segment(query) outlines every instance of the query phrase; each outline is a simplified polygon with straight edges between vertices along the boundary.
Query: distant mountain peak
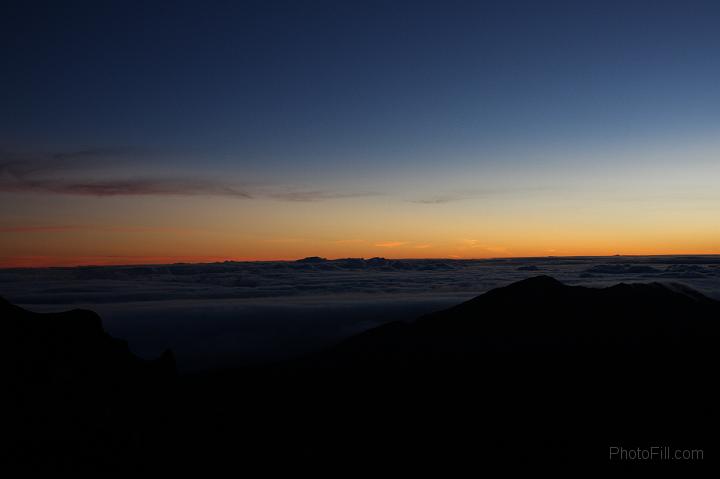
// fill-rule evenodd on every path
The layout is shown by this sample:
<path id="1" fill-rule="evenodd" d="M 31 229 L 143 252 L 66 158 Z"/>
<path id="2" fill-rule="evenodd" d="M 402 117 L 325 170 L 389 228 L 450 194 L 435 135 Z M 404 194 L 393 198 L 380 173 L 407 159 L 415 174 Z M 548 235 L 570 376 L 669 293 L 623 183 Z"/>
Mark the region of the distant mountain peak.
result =
<path id="1" fill-rule="evenodd" d="M 297 263 L 320 263 L 325 262 L 328 260 L 326 258 L 317 256 L 311 256 L 296 260 Z"/>
<path id="2" fill-rule="evenodd" d="M 520 288 L 563 288 L 568 286 L 553 277 L 546 275 L 538 275 L 521 280 L 511 284 L 507 287 Z"/>
<path id="3" fill-rule="evenodd" d="M 367 331 L 345 342 L 346 351 L 367 355 L 367 351 L 423 357 L 434 354 L 485 353 L 497 351 L 520 353 L 593 351 L 597 354 L 633 353 L 666 350 L 706 351 L 720 339 L 720 328 L 716 328 L 714 319 L 720 316 L 720 304 L 685 286 L 658 283 L 620 284 L 603 288 L 567 285 L 547 275 L 540 275 L 497 288 L 451 308 L 426 315 L 401 327 L 380 327 Z"/>
<path id="4" fill-rule="evenodd" d="M 524 298 L 536 298 L 559 294 L 575 287 L 569 286 L 550 276 L 546 275 L 538 275 L 521 280 L 510 284 L 506 286 L 493 289 L 471 300 L 470 303 L 478 301 L 483 301 L 488 297 L 497 297 L 512 298 L 515 300 L 520 300 Z"/>

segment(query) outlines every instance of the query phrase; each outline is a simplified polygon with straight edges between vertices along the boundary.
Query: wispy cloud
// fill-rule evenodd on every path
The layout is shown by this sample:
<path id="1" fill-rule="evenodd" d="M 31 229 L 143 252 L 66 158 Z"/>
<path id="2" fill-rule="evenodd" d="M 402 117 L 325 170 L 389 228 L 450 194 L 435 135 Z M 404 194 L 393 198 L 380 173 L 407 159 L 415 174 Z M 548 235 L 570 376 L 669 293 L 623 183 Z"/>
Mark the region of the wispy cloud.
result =
<path id="1" fill-rule="evenodd" d="M 459 201 L 466 199 L 466 197 L 460 196 L 448 196 L 441 196 L 422 198 L 410 200 L 411 203 L 422 204 L 442 204 L 454 202 Z"/>
<path id="2" fill-rule="evenodd" d="M 89 149 L 83 150 L 24 156 L 0 151 L 0 192 L 50 194 L 97 197 L 138 196 L 219 196 L 240 199 L 263 198 L 294 202 L 313 202 L 376 195 L 370 192 L 341 192 L 325 190 L 304 190 L 287 186 L 267 187 L 250 192 L 247 186 L 223 180 L 199 177 L 176 176 L 151 176 L 135 175 L 122 177 L 117 171 L 111 174 L 106 171 L 107 166 L 115 168 L 124 162 L 133 149 Z"/>
<path id="3" fill-rule="evenodd" d="M 556 186 L 538 186 L 524 187 L 514 186 L 503 188 L 491 188 L 466 190 L 453 193 L 423 196 L 408 200 L 412 203 L 430 205 L 438 205 L 473 199 L 497 197 L 538 193 L 560 189 Z"/>
<path id="4" fill-rule="evenodd" d="M 54 226 L 20 226 L 0 227 L 0 233 L 40 233 L 59 232 L 76 231 L 84 228 L 74 225 L 66 225 Z"/>
<path id="5" fill-rule="evenodd" d="M 18 225 L 14 226 L 6 226 L 0 227 L 0 233 L 57 233 L 77 231 L 91 231 L 102 232 L 125 233 L 165 233 L 169 232 L 173 233 L 188 232 L 194 230 L 183 228 L 145 227 L 121 226 L 78 225 Z"/>
<path id="6" fill-rule="evenodd" d="M 461 244 L 460 248 L 461 250 L 472 249 L 480 249 L 490 253 L 508 253 L 508 248 L 504 246 L 496 245 L 489 245 L 484 243 L 479 240 L 475 239 L 460 239 Z"/>
<path id="7" fill-rule="evenodd" d="M 339 192 L 320 190 L 311 190 L 309 191 L 296 191 L 274 192 L 268 193 L 268 196 L 274 199 L 285 201 L 302 202 L 310 202 L 336 199 L 355 198 L 361 197 L 376 196 L 378 193 L 366 192 Z"/>
<path id="8" fill-rule="evenodd" d="M 120 148 L 95 148 L 66 151 L 55 152 L 49 155 L 53 160 L 75 162 L 86 160 L 95 161 L 101 159 L 110 159 L 137 153 L 141 151 L 140 149 L 129 147 L 122 147 Z"/>
<path id="9" fill-rule="evenodd" d="M 462 239 L 460 240 L 463 245 L 467 247 L 482 247 L 482 245 L 480 241 L 476 239 Z"/>
<path id="10" fill-rule="evenodd" d="M 220 262 L 230 260 L 226 257 L 193 255 L 181 256 L 153 256 L 131 255 L 108 255 L 86 256 L 58 256 L 28 255 L 26 256 L 0 256 L 0 268 L 20 268 L 55 267 L 85 265 L 103 266 L 118 265 L 145 265 L 149 264 L 162 265 L 177 263 L 209 263 Z"/>
<path id="11" fill-rule="evenodd" d="M 307 241 L 307 239 L 303 238 L 295 238 L 290 237 L 286 238 L 271 238 L 263 240 L 264 242 L 269 243 L 299 243 Z"/>
<path id="12" fill-rule="evenodd" d="M 183 178 L 144 178 L 140 177 L 130 178 L 70 178 L 64 175 L 57 176 L 54 169 L 45 169 L 36 165 L 28 165 L 13 162 L 0 164 L 0 192 L 24 192 L 102 197 L 118 196 L 165 195 L 198 195 L 227 196 L 246 199 L 253 197 L 248 192 L 233 186 L 210 180 Z"/>
<path id="13" fill-rule="evenodd" d="M 408 242 L 398 241 L 386 241 L 388 242 L 384 242 L 376 243 L 375 245 L 376 247 L 391 248 L 399 247 L 408 244 Z"/>

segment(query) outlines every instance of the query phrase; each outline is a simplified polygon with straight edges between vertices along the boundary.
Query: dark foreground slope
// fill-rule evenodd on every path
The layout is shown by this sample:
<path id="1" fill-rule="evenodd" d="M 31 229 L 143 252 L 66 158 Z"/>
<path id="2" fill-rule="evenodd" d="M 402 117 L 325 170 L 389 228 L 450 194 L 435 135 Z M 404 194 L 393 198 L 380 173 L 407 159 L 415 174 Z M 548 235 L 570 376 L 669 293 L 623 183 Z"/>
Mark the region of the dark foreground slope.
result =
<path id="1" fill-rule="evenodd" d="M 114 468 L 131 458 L 139 460 L 144 453 L 144 441 L 152 441 L 156 424 L 153 412 L 166 406 L 161 404 L 175 381 L 175 364 L 170 351 L 155 361 L 145 361 L 131 354 L 126 342 L 111 337 L 104 332 L 99 316 L 92 311 L 76 310 L 54 314 L 36 314 L 15 306 L 0 298 L 0 343 L 2 351 L 1 377 L 4 400 L 1 435 L 2 439 L 2 465 L 31 469 L 38 467 L 52 470 L 68 468 L 93 469 Z"/>
<path id="2" fill-rule="evenodd" d="M 708 353 L 715 349 L 720 328 L 717 323 L 720 303 L 684 286 L 676 284 L 620 284 L 605 288 L 571 287 L 547 276 L 538 276 L 493 290 L 452 308 L 425 316 L 412 323 L 390 323 L 358 335 L 345 342 L 325 357 L 333 363 L 346 356 L 353 363 L 377 360 L 384 362 L 404 361 L 410 358 L 415 362 L 425 357 L 434 361 L 457 355 L 473 357 L 477 354 L 497 353 L 506 354 L 561 354 L 604 356 L 627 355 L 642 356 L 656 354 L 670 360 L 691 353 Z"/>
<path id="3" fill-rule="evenodd" d="M 720 304 L 682 286 L 622 284 L 604 289 L 565 286 L 549 277 L 537 277 L 499 288 L 453 308 L 420 318 L 412 323 L 391 323 L 356 336 L 331 349 L 303 359 L 270 367 L 222 371 L 178 378 L 174 381 L 147 381 L 148 363 L 139 368 L 122 359 L 121 374 L 105 374 L 102 391 L 131 390 L 102 417 L 96 409 L 72 408 L 79 422 L 63 425 L 70 437 L 87 427 L 102 428 L 106 443 L 63 442 L 69 467 L 86 464 L 88 456 L 99 469 L 135 469 L 222 471 L 248 471 L 250 467 L 328 470 L 341 476 L 364 467 L 374 472 L 397 470 L 482 471 L 490 464 L 608 466 L 629 465 L 609 460 L 609 447 L 641 448 L 663 446 L 703 450 L 703 461 L 659 461 L 660 467 L 708 467 L 717 461 L 718 395 L 716 391 Z M 53 409 L 53 402 L 43 395 L 17 407 L 50 416 L 49 421 L 65 421 L 67 411 Z M 95 391 L 97 377 L 82 374 L 76 382 L 58 379 L 64 391 Z M 45 423 L 31 433 L 36 438 L 57 432 Z M 23 391 L 23 382 L 13 385 Z M 45 361 L 55 364 L 56 356 Z"/>
<path id="4" fill-rule="evenodd" d="M 392 397 L 399 400 L 393 414 L 404 419 L 400 443 L 410 445 L 407 452 L 412 456 L 446 458 L 453 463 L 486 460 L 505 462 L 591 464 L 608 465 L 610 445 L 638 448 L 665 445 L 680 448 L 705 448 L 705 464 L 717 460 L 718 394 L 717 387 L 720 332 L 720 303 L 680 285 L 644 284 L 620 284 L 603 289 L 567 286 L 545 275 L 495 289 L 463 304 L 421 318 L 411 323 L 391 323 L 355 336 L 332 350 L 308 360 L 307 368 L 326 368 L 328 374 L 364 377 L 378 397 Z"/>

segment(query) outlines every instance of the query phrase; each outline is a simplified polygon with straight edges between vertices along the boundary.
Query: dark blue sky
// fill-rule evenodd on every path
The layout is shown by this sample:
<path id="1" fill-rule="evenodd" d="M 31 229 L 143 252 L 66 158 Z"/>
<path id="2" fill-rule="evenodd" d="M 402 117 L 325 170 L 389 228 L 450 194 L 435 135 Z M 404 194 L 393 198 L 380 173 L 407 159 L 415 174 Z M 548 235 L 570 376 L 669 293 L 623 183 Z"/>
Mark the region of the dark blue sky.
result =
<path id="1" fill-rule="evenodd" d="M 426 149 L 471 148 L 506 143 L 556 141 L 624 141 L 628 136 L 676 133 L 718 126 L 720 14 L 715 2 L 241 2 L 92 2 L 5 2 L 2 17 L 2 144 L 6 149 L 43 148 L 149 147 L 214 160 L 311 162 L 365 155 L 367 160 Z"/>

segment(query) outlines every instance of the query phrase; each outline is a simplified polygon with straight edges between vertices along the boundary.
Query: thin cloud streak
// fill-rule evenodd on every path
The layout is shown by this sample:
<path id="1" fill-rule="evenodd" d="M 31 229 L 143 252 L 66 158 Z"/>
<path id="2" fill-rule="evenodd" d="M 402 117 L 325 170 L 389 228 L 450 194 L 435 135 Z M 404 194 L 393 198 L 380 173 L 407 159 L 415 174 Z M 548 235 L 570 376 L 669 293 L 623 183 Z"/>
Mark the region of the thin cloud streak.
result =
<path id="1" fill-rule="evenodd" d="M 198 179 L 144 178 L 112 179 L 74 179 L 63 177 L 54 177 L 42 176 L 56 171 L 58 165 L 35 165 L 23 162 L 5 162 L 0 165 L 0 192 L 54 194 L 80 196 L 104 197 L 117 196 L 140 196 L 147 195 L 160 196 L 174 195 L 191 196 L 195 195 L 226 196 L 245 199 L 253 198 L 250 194 L 232 186 L 213 181 Z"/>
<path id="2" fill-rule="evenodd" d="M 135 179 L 113 180 L 94 180 L 74 182 L 70 181 L 49 181 L 35 182 L 26 185 L 29 191 L 84 196 L 106 197 L 113 196 L 196 196 L 200 195 L 215 196 L 227 196 L 235 198 L 249 199 L 253 196 L 246 192 L 227 185 L 213 183 L 208 181 L 183 179 L 179 180 L 156 178 L 139 178 Z"/>
<path id="3" fill-rule="evenodd" d="M 182 256 L 154 256 L 132 255 L 107 255 L 85 256 L 61 256 L 27 255 L 25 256 L 0 256 L 0 269 L 27 268 L 67 267 L 90 266 L 121 266 L 144 265 L 163 265 L 183 263 L 212 263 L 228 261 L 228 257 L 218 256 L 192 255 Z"/>
<path id="4" fill-rule="evenodd" d="M 442 204 L 454 202 L 463 200 L 468 198 L 457 196 L 441 196 L 439 197 L 435 197 L 423 198 L 414 200 L 410 200 L 411 203 L 432 205 L 433 204 Z"/>
<path id="5" fill-rule="evenodd" d="M 139 177 L 119 178 L 98 177 L 96 172 L 86 177 L 82 176 L 82 169 L 106 165 L 108 160 L 113 160 L 130 150 L 116 149 L 100 150 L 89 149 L 77 151 L 54 153 L 40 157 L 30 157 L 26 158 L 2 152 L 0 164 L 0 192 L 13 193 L 27 193 L 98 197 L 139 196 L 214 196 L 241 199 L 266 198 L 282 201 L 297 202 L 312 202 L 348 198 L 364 197 L 378 195 L 371 192 L 342 192 L 323 190 L 300 190 L 289 187 L 267 188 L 256 193 L 252 193 L 245 188 L 231 183 L 206 178 L 168 177 Z"/>
<path id="6" fill-rule="evenodd" d="M 179 228 L 147 227 L 102 226 L 88 225 L 41 225 L 39 226 L 12 226 L 0 227 L 0 233 L 47 233 L 81 231 L 107 232 L 118 233 L 185 233 L 195 231 L 191 229 Z"/>
<path id="7" fill-rule="evenodd" d="M 377 193 L 365 192 L 351 192 L 347 193 L 319 190 L 315 190 L 311 191 L 294 191 L 275 193 L 270 193 L 267 195 L 271 198 L 284 201 L 299 202 L 310 202 L 338 199 L 355 198 L 362 197 L 377 196 Z"/>
<path id="8" fill-rule="evenodd" d="M 396 241 L 389 241 L 387 242 L 376 243 L 375 245 L 376 247 L 391 248 L 399 247 L 408 244 L 408 242 Z"/>
<path id="9" fill-rule="evenodd" d="M 0 227 L 0 233 L 39 233 L 62 232 L 82 230 L 82 227 L 74 225 L 61 225 L 59 226 L 22 226 Z"/>
<path id="10" fill-rule="evenodd" d="M 535 187 L 519 187 L 500 189 L 488 189 L 464 191 L 456 194 L 447 194 L 434 196 L 420 197 L 415 199 L 407 200 L 411 203 L 429 205 L 438 205 L 473 199 L 484 198 L 488 198 L 502 196 L 510 196 L 518 194 L 527 194 L 540 193 L 550 191 L 555 191 L 561 189 L 559 186 L 539 186 Z"/>

